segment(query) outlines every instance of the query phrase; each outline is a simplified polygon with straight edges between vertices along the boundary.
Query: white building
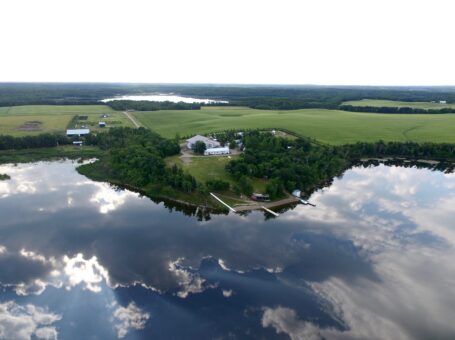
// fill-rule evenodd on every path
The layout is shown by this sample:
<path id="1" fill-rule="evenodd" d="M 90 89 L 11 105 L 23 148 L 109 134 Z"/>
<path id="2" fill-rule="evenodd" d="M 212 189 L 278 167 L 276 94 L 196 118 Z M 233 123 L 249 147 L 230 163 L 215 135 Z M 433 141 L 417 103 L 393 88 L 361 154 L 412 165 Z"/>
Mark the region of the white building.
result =
<path id="1" fill-rule="evenodd" d="M 86 135 L 90 133 L 90 130 L 88 129 L 69 129 L 66 131 L 66 135 L 69 136 L 79 136 Z"/>
<path id="2" fill-rule="evenodd" d="M 199 135 L 198 135 L 186 140 L 187 142 L 187 147 L 192 150 L 196 142 L 201 141 L 205 143 L 206 147 L 206 149 L 215 148 L 217 148 L 221 146 L 221 145 L 219 142 L 207 137 Z"/>
<path id="3" fill-rule="evenodd" d="M 229 147 L 221 147 L 217 148 L 209 148 L 204 151 L 204 155 L 223 155 L 230 154 L 230 150 Z"/>
<path id="4" fill-rule="evenodd" d="M 443 100 L 439 101 L 440 104 L 447 104 L 447 101 Z"/>
<path id="5" fill-rule="evenodd" d="M 297 189 L 295 189 L 292 193 L 292 195 L 296 197 L 301 198 L 301 190 Z"/>

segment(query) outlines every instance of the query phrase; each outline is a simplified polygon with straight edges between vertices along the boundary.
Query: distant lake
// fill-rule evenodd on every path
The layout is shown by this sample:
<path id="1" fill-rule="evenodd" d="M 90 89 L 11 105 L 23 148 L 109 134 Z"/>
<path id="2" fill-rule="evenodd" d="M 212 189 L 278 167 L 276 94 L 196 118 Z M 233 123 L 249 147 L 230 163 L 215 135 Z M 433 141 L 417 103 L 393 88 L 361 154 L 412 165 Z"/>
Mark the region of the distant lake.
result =
<path id="1" fill-rule="evenodd" d="M 171 102 L 198 103 L 210 104 L 215 103 L 228 103 L 228 101 L 208 99 L 197 98 L 187 97 L 171 94 L 151 94 L 149 95 L 130 95 L 120 96 L 112 98 L 103 99 L 102 102 L 107 102 L 117 100 L 121 100 L 144 101 L 150 101 L 163 102 L 167 101 Z"/>
<path id="2" fill-rule="evenodd" d="M 91 181 L 75 172 L 76 162 L 58 161 L 0 166 L 0 173 L 11 175 L 11 180 L 0 181 L 0 328 L 5 338 L 112 339 L 285 339 L 291 337 L 295 339 L 430 339 L 455 338 L 455 224 L 455 175 L 423 169 L 388 166 L 354 167 L 327 187 L 316 192 L 309 199 L 316 207 L 299 205 L 275 218 L 257 210 L 246 215 L 227 214 L 216 215 L 156 202 L 130 191 L 116 189 L 105 183 Z"/>

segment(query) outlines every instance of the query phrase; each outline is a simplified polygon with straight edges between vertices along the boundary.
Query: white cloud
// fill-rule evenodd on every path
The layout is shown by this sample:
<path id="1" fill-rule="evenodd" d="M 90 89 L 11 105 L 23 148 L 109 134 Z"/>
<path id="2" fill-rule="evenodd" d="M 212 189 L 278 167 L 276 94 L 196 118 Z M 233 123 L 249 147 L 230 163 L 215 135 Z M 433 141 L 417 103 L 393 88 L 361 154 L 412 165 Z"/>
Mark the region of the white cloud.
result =
<path id="1" fill-rule="evenodd" d="M 228 298 L 232 296 L 233 294 L 233 290 L 222 290 L 222 293 L 224 297 Z"/>
<path id="2" fill-rule="evenodd" d="M 0 81 L 119 81 L 144 82 L 219 82 L 242 83 L 403 84 L 454 84 L 454 72 L 452 64 L 455 49 L 451 43 L 454 24 L 451 15 L 455 9 L 452 0 L 436 0 L 430 3 L 422 0 L 283 0 L 279 2 L 255 0 L 188 1 L 180 0 L 155 1 L 133 0 L 127 3 L 119 0 L 106 0 L 69 2 L 54 0 L 19 0 L 0 2 L 0 13 L 7 13 L 0 22 L 0 31 L 9 33 L 2 36 L 2 45 L 7 52 L 0 54 Z M 127 40 L 127 45 L 111 54 L 110 47 L 122 45 Z M 141 53 L 130 53 L 135 48 L 139 48 Z M 38 54 L 30 54 L 34 50 L 40 50 Z M 80 25 L 80 18 L 84 18 L 84 24 Z"/>
<path id="3" fill-rule="evenodd" d="M 12 301 L 11 301 L 0 304 L 0 339 L 30 340 L 34 336 L 39 339 L 57 339 L 57 331 L 53 324 L 61 319 L 61 316 L 50 312 L 46 309 L 29 304 L 22 306 Z"/>
<path id="4" fill-rule="evenodd" d="M 143 310 L 136 306 L 134 302 L 130 302 L 127 307 L 118 307 L 113 313 L 113 317 L 119 322 L 114 326 L 117 330 L 117 336 L 120 338 L 124 338 L 131 329 L 138 330 L 143 329 L 147 321 L 150 317 L 150 314 L 142 311 Z"/>
<path id="5" fill-rule="evenodd" d="M 190 293 L 194 294 L 203 292 L 205 289 L 204 284 L 205 280 L 198 275 L 190 271 L 182 266 L 180 262 L 184 259 L 178 259 L 175 261 L 171 261 L 169 264 L 169 269 L 174 275 L 181 289 L 177 292 L 177 296 L 181 298 L 186 298 Z"/>
<path id="6" fill-rule="evenodd" d="M 262 318 L 262 327 L 272 327 L 276 330 L 277 334 L 285 333 L 293 340 L 317 340 L 322 339 L 319 328 L 310 322 L 299 320 L 296 312 L 292 309 L 284 307 L 268 308 L 268 307 L 264 309 L 264 311 Z"/>
<path id="7" fill-rule="evenodd" d="M 81 284 L 87 289 L 93 292 L 100 292 L 101 290 L 100 284 L 104 281 L 108 282 L 108 271 L 102 266 L 98 262 L 97 258 L 94 256 L 87 260 L 84 259 L 83 254 L 79 253 L 75 257 L 71 258 L 65 256 L 63 260 L 65 264 L 64 271 L 68 281 L 68 287 L 72 287 L 76 285 Z"/>

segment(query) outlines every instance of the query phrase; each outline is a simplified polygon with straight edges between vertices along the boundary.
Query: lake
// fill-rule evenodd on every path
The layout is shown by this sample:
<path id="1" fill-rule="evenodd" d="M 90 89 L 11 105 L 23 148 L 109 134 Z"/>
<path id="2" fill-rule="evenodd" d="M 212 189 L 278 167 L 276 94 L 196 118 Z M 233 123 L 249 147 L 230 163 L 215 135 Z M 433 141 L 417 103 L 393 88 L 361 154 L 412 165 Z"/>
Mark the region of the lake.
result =
<path id="1" fill-rule="evenodd" d="M 162 94 L 156 93 L 158 94 L 138 95 L 127 95 L 110 98 L 104 99 L 100 101 L 104 102 L 108 102 L 116 100 L 121 100 L 144 101 L 148 101 L 163 102 L 167 101 L 176 103 L 180 102 L 189 103 L 198 103 L 209 104 L 224 103 L 228 103 L 228 101 L 208 99 L 196 98 L 188 97 L 172 94 Z"/>
<path id="2" fill-rule="evenodd" d="M 13 165 L 0 165 L 0 173 L 11 175 L 11 180 L 0 181 L 0 337 L 10 339 L 31 338 L 90 339 L 246 339 L 264 338 L 293 339 L 368 339 L 416 339 L 455 338 L 455 223 L 455 175 L 423 169 L 388 166 L 354 167 L 327 187 L 315 192 L 309 199 L 316 207 L 299 205 L 275 218 L 258 211 L 243 215 L 210 215 L 200 218 L 188 209 L 183 211 L 126 190 L 116 189 L 105 183 L 94 182 L 78 174 L 73 160 Z"/>

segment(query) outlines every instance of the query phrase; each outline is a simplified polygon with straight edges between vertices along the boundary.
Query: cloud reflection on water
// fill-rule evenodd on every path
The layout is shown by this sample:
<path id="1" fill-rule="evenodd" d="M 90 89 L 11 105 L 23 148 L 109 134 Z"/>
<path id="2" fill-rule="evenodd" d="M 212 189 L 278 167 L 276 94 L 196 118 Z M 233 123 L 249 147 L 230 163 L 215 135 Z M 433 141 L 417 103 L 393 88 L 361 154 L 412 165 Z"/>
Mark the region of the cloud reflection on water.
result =
<path id="1" fill-rule="evenodd" d="M 317 207 L 299 206 L 276 219 L 265 221 L 262 213 L 254 212 L 246 216 L 213 216 L 209 221 L 199 222 L 180 213 L 170 213 L 162 206 L 128 191 L 116 191 L 106 184 L 92 182 L 74 172 L 71 162 L 0 167 L 0 172 L 9 173 L 13 179 L 0 189 L 2 222 L 0 229 L 0 265 L 7 270 L 0 272 L 0 282 L 20 294 L 46 295 L 48 289 L 67 288 L 70 295 L 79 290 L 102 297 L 110 291 L 140 291 L 150 299 L 159 296 L 185 309 L 190 307 L 193 314 L 204 313 L 204 305 L 220 300 L 229 310 L 231 319 L 248 311 L 248 327 L 265 337 L 286 333 L 297 338 L 302 334 L 332 338 L 424 338 L 432 335 L 449 337 L 455 335 L 455 327 L 450 320 L 455 302 L 452 292 L 455 282 L 455 236 L 451 221 L 455 211 L 455 176 L 421 169 L 388 167 L 354 168 L 323 191 L 315 193 L 310 199 Z M 118 308 L 141 308 L 143 315 L 166 315 L 166 305 L 153 305 L 154 311 L 132 303 L 128 298 Z M 28 182 L 35 190 L 18 190 L 18 181 Z M 142 325 L 140 316 L 133 316 L 126 324 Z M 210 317 L 217 321 L 217 334 L 223 330 L 215 312 Z M 117 329 L 117 335 L 128 337 L 130 332 Z M 181 323 L 189 316 L 182 311 Z M 109 301 L 117 303 L 117 298 L 109 297 Z M 21 214 L 14 213 L 21 204 Z M 36 206 L 44 210 L 37 215 Z"/>

